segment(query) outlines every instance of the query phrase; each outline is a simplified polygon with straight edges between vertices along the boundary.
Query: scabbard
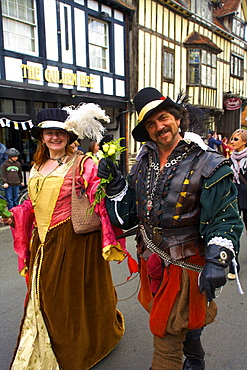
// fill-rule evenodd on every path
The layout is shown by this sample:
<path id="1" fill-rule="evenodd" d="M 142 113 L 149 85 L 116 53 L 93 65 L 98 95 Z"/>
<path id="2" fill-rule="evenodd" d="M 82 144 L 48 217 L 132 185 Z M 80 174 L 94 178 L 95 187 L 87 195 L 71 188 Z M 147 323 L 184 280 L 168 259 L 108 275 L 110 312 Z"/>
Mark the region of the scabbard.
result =
<path id="1" fill-rule="evenodd" d="M 126 237 L 135 235 L 137 231 L 139 226 L 138 225 L 136 226 L 135 227 L 131 229 L 116 237 L 116 239 L 121 239 Z"/>

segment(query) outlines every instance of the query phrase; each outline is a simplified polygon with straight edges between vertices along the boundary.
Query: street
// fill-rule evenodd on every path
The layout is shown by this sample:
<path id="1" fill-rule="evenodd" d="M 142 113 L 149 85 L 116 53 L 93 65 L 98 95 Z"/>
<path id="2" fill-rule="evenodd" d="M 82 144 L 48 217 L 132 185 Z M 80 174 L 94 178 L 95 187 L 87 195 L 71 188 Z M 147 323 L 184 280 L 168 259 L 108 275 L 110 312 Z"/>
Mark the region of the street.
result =
<path id="1" fill-rule="evenodd" d="M 215 322 L 207 327 L 203 333 L 202 340 L 206 356 L 206 370 L 246 370 L 247 350 L 247 240 L 245 230 L 241 240 L 240 262 L 241 266 L 240 281 L 245 294 L 241 296 L 238 292 L 236 281 L 229 281 L 216 301 L 218 308 L 218 314 Z M 118 307 L 125 317 L 125 332 L 124 336 L 116 348 L 104 359 L 93 368 L 97 370 L 127 370 L 133 369 L 148 370 L 151 365 L 152 353 L 152 337 L 148 325 L 148 315 L 137 300 L 137 292 L 139 281 L 138 275 L 127 282 L 128 270 L 126 260 L 121 263 L 111 262 L 113 277 L 119 300 Z M 0 267 L 0 310 L 1 314 L 0 329 L 0 370 L 8 370 L 15 346 L 23 310 L 23 304 L 26 290 L 24 277 L 19 276 L 17 268 L 17 258 L 12 246 L 12 237 L 8 226 L 0 226 Z M 127 241 L 128 250 L 135 258 L 135 243 L 132 236 Z"/>

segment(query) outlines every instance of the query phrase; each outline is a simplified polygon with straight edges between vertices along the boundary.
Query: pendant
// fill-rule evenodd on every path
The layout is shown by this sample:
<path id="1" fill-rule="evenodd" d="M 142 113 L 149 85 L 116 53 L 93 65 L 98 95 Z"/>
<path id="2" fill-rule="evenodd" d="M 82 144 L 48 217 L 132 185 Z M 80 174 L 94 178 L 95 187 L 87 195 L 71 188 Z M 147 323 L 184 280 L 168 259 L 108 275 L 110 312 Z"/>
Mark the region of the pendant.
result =
<path id="1" fill-rule="evenodd" d="M 149 212 L 152 208 L 152 200 L 148 200 L 147 203 L 147 209 Z"/>

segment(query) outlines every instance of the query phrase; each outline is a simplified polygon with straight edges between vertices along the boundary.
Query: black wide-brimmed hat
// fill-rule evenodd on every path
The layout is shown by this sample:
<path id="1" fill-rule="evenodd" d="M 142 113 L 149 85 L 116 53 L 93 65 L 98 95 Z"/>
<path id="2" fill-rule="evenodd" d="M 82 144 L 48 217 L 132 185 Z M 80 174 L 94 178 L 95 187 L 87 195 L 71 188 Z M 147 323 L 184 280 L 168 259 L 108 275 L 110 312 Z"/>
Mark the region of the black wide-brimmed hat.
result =
<path id="1" fill-rule="evenodd" d="M 36 126 L 33 126 L 31 130 L 31 136 L 35 138 L 36 139 L 40 139 L 40 136 L 43 129 L 51 129 L 62 130 L 68 133 L 70 137 L 69 144 L 73 143 L 78 137 L 78 135 L 72 131 L 68 131 L 65 127 L 65 123 L 69 116 L 68 112 L 66 110 L 58 108 L 48 108 L 40 111 L 36 114 Z"/>
<path id="2" fill-rule="evenodd" d="M 145 141 L 150 140 L 147 130 L 145 128 L 144 124 L 146 120 L 149 116 L 155 112 L 160 109 L 165 109 L 169 107 L 173 107 L 179 109 L 180 109 L 184 106 L 175 102 L 168 97 L 164 97 L 157 89 L 151 87 L 147 87 L 140 90 L 135 96 L 133 100 L 134 105 L 138 115 L 138 120 L 137 125 L 132 131 L 132 135 L 135 140 L 141 142 Z"/>

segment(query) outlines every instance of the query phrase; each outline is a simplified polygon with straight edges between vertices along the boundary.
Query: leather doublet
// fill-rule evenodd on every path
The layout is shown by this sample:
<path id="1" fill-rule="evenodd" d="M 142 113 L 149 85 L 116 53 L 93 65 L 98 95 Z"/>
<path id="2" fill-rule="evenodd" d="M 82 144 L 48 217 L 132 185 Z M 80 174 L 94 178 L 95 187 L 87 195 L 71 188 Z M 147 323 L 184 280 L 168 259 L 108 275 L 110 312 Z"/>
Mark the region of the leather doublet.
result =
<path id="1" fill-rule="evenodd" d="M 144 225 L 149 237 L 160 249 L 165 250 L 170 254 L 173 260 L 176 260 L 196 255 L 197 249 L 200 255 L 205 254 L 205 243 L 203 238 L 199 235 L 200 213 L 200 198 L 202 190 L 203 177 L 208 178 L 222 165 L 227 163 L 224 157 L 215 151 L 205 151 L 196 145 L 194 150 L 183 160 L 163 170 L 156 187 L 153 198 L 153 206 L 149 217 L 147 217 L 147 210 L 146 197 L 147 192 L 146 183 L 148 167 L 148 155 L 152 155 L 153 159 L 157 158 L 157 153 L 150 152 L 142 157 L 136 167 L 136 170 L 132 177 L 132 184 L 136 190 L 138 217 Z M 180 153 L 184 146 L 188 150 L 188 143 L 183 141 L 174 151 L 170 157 L 176 156 L 176 149 L 179 148 Z M 154 180 L 151 175 L 151 189 Z"/>

